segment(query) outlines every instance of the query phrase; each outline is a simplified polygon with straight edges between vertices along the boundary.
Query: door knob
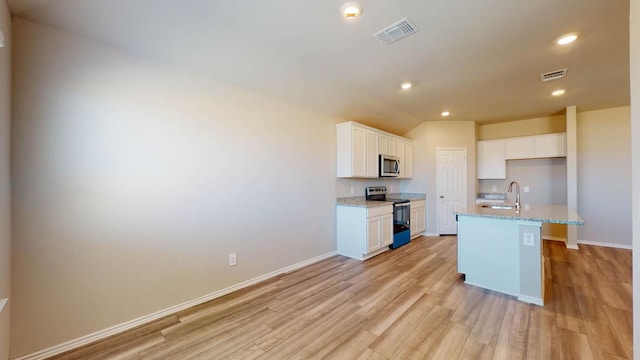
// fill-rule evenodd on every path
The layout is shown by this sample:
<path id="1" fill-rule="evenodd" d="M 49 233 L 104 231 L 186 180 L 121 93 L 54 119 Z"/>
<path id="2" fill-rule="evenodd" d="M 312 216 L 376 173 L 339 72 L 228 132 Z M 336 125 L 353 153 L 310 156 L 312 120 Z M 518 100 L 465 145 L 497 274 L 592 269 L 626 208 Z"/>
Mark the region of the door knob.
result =
<path id="1" fill-rule="evenodd" d="M 444 197 L 445 196 L 441 195 L 440 198 L 443 199 Z"/>

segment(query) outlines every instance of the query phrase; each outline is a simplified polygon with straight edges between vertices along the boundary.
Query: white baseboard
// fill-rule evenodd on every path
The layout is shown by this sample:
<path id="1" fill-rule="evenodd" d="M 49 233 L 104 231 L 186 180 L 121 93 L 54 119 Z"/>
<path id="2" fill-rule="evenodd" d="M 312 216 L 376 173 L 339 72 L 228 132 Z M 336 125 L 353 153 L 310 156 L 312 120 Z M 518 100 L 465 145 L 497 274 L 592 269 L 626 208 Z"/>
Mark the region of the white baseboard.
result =
<path id="1" fill-rule="evenodd" d="M 516 298 L 520 301 L 537 305 L 542 306 L 544 306 L 544 302 L 542 299 L 524 295 L 520 295 Z"/>
<path id="2" fill-rule="evenodd" d="M 438 233 L 428 233 L 424 232 L 426 233 L 422 233 L 423 236 L 432 237 L 438 237 L 441 235 Z"/>
<path id="3" fill-rule="evenodd" d="M 272 272 L 231 286 L 190 301 L 126 322 L 73 340 L 14 359 L 12 360 L 42 360 L 62 353 L 106 338 L 172 314 L 217 298 L 230 293 L 255 284 L 284 273 L 290 272 L 323 260 L 336 255 L 336 250 L 292 265 L 291 265 Z"/>
<path id="4" fill-rule="evenodd" d="M 580 244 L 590 245 L 597 246 L 607 247 L 623 249 L 632 250 L 632 245 L 620 244 L 601 242 L 592 241 L 584 240 L 577 240 L 577 243 Z"/>
<path id="5" fill-rule="evenodd" d="M 569 244 L 567 241 L 566 246 L 566 248 L 574 250 L 579 250 L 579 248 L 578 244 Z"/>
<path id="6" fill-rule="evenodd" d="M 3 298 L 5 299 L 0 299 L 0 311 L 1 313 L 8 300 L 8 298 Z"/>
<path id="7" fill-rule="evenodd" d="M 566 238 L 560 237 L 551 236 L 547 236 L 543 235 L 543 240 L 558 241 L 566 242 Z"/>

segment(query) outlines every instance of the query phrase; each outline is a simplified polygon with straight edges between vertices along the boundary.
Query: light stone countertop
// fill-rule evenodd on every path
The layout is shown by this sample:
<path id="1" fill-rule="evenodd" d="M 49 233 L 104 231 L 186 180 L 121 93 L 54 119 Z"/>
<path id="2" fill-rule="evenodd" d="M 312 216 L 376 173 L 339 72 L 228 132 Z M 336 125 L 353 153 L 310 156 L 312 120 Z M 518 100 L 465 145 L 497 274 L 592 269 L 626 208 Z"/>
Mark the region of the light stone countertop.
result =
<path id="1" fill-rule="evenodd" d="M 336 205 L 340 206 L 363 207 L 370 208 L 374 207 L 378 207 L 388 205 L 393 205 L 393 202 L 389 201 L 366 201 L 363 196 L 362 199 L 342 198 L 337 198 Z"/>
<path id="2" fill-rule="evenodd" d="M 469 207 L 465 209 L 455 212 L 456 215 L 492 218 L 499 219 L 507 219 L 529 221 L 535 221 L 560 224 L 573 225 L 584 225 L 584 221 L 571 209 L 564 205 L 530 205 L 528 210 L 521 208 L 518 214 L 515 209 L 495 209 L 478 206 Z"/>
<path id="3" fill-rule="evenodd" d="M 368 208 L 389 205 L 393 205 L 393 202 L 389 201 L 366 201 L 364 196 L 353 196 L 351 197 L 342 197 L 336 199 L 336 205 L 341 206 L 364 207 Z M 412 201 L 419 200 L 426 200 L 426 194 L 414 193 L 395 193 L 391 194 L 388 194 L 387 197 L 396 199 L 400 198 L 403 199 L 407 199 Z"/>

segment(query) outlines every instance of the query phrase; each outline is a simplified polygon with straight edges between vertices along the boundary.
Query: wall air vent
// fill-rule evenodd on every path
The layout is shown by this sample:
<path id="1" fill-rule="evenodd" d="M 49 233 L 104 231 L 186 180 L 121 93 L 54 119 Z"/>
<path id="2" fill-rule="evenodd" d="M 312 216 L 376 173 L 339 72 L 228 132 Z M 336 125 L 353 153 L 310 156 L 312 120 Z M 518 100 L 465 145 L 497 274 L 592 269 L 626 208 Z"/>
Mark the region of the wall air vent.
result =
<path id="1" fill-rule="evenodd" d="M 543 82 L 560 79 L 566 76 L 567 72 L 567 68 L 559 70 L 553 71 L 546 73 L 540 75 L 541 81 Z"/>
<path id="2" fill-rule="evenodd" d="M 401 20 L 372 35 L 385 45 L 389 45 L 397 41 L 415 33 L 420 30 L 407 18 Z"/>

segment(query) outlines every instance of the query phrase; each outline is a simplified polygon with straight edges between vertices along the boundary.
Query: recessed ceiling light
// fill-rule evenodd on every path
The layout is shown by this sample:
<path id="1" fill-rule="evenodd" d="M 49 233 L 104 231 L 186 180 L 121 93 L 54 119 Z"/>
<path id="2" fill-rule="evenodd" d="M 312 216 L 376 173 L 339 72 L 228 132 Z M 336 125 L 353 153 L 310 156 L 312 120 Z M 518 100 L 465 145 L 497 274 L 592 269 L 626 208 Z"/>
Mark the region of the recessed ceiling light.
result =
<path id="1" fill-rule="evenodd" d="M 450 115 L 450 112 L 448 111 L 443 111 L 441 114 L 441 116 L 446 117 Z"/>
<path id="2" fill-rule="evenodd" d="M 412 83 L 408 82 L 406 82 L 401 84 L 401 88 L 404 90 L 407 90 L 411 88 L 412 87 Z"/>
<path id="3" fill-rule="evenodd" d="M 560 90 L 556 90 L 552 92 L 552 95 L 555 96 L 561 96 L 565 94 L 565 90 L 563 89 L 558 89 Z"/>
<path id="4" fill-rule="evenodd" d="M 361 14 L 363 9 L 361 4 L 359 2 L 355 1 L 351 1 L 346 3 L 342 5 L 340 10 L 344 17 L 348 19 L 353 19 L 359 17 Z"/>
<path id="5" fill-rule="evenodd" d="M 571 33 L 563 35 L 556 40 L 556 43 L 559 45 L 566 45 L 571 43 L 575 41 L 578 37 L 578 33 Z"/>

